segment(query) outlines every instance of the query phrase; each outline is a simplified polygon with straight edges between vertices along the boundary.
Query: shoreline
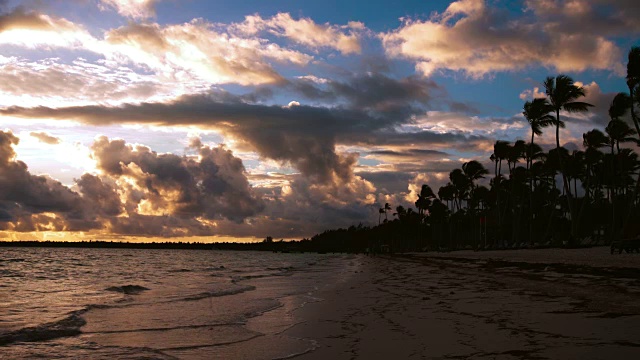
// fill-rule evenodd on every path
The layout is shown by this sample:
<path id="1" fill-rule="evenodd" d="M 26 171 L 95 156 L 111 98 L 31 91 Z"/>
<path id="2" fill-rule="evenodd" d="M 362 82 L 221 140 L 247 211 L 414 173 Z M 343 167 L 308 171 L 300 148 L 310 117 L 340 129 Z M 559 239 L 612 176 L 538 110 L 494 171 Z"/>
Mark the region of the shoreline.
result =
<path id="1" fill-rule="evenodd" d="M 621 257 L 597 248 L 584 255 L 579 249 L 565 249 L 547 259 L 536 250 L 520 253 L 509 251 L 463 253 L 421 253 L 380 257 L 361 257 L 362 265 L 349 281 L 330 291 L 320 291 L 315 295 L 324 299 L 294 311 L 302 321 L 284 332 L 286 336 L 315 340 L 318 344 L 317 350 L 295 357 L 301 359 L 467 358 L 532 359 L 579 358 L 584 359 L 640 359 L 640 277 L 628 277 L 640 273 L 640 257 L 631 255 L 620 264 Z M 598 261 L 600 252 L 608 258 Z"/>

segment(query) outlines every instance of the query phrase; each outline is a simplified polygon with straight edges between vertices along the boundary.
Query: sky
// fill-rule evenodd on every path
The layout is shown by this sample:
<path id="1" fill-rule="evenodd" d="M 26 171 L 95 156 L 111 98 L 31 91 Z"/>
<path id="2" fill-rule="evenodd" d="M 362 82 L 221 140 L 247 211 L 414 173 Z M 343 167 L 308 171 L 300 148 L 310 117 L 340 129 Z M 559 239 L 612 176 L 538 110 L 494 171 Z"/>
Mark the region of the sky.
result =
<path id="1" fill-rule="evenodd" d="M 358 1 L 81 0 L 53 1 L 0 1 L 0 239 L 89 240 L 255 241 L 266 237 L 300 239 L 335 227 L 378 224 L 378 209 L 384 205 L 412 207 L 422 183 L 437 189 L 448 181 L 448 172 L 475 158 L 487 165 L 496 140 L 530 139 L 529 126 L 521 114 L 524 102 L 544 95 L 544 78 L 566 73 L 587 90 L 586 102 L 596 105 L 589 114 L 563 115 L 569 126 L 561 131 L 561 141 L 568 149 L 581 147 L 583 132 L 607 125 L 609 104 L 617 92 L 625 91 L 626 55 L 631 46 L 639 45 L 640 5 L 636 0 L 562 0 Z M 549 129 L 536 141 L 547 148 L 554 146 L 554 132 Z"/>

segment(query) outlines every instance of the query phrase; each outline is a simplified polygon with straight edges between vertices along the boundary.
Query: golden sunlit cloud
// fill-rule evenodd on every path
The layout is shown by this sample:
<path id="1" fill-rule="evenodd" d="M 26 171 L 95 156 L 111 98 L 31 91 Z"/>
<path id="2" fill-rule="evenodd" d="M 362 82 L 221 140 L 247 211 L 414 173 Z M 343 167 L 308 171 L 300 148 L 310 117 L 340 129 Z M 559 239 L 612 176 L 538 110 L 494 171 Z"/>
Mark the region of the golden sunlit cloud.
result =
<path id="1" fill-rule="evenodd" d="M 100 0 L 100 8 L 104 10 L 111 8 L 115 9 L 120 14 L 123 16 L 138 19 L 150 18 L 155 16 L 155 4 L 160 0 Z"/>
<path id="2" fill-rule="evenodd" d="M 464 73 L 473 78 L 480 78 L 491 73 L 523 69 L 535 65 L 543 65 L 561 72 L 570 71 L 583 71 L 589 69 L 612 69 L 621 74 L 623 69 L 620 59 L 621 52 L 614 42 L 598 35 L 576 31 L 572 33 L 557 32 L 555 24 L 531 23 L 523 19 L 504 19 L 483 0 L 460 0 L 450 4 L 443 13 L 434 15 L 427 21 L 406 19 L 399 29 L 379 35 L 388 55 L 415 60 L 417 71 L 427 77 L 432 76 L 436 71 L 449 70 Z M 493 27 L 487 27 L 486 23 L 492 23 Z"/>
<path id="3" fill-rule="evenodd" d="M 309 18 L 293 19 L 289 13 L 279 13 L 269 19 L 264 19 L 258 15 L 254 15 L 246 16 L 244 22 L 232 25 L 234 29 L 243 34 L 254 35 L 265 30 L 277 35 L 288 38 L 300 44 L 313 48 L 333 48 L 344 54 L 356 54 L 361 52 L 360 38 L 366 33 L 366 28 L 362 22 L 350 22 L 345 26 L 340 26 L 325 24 L 318 24 Z"/>

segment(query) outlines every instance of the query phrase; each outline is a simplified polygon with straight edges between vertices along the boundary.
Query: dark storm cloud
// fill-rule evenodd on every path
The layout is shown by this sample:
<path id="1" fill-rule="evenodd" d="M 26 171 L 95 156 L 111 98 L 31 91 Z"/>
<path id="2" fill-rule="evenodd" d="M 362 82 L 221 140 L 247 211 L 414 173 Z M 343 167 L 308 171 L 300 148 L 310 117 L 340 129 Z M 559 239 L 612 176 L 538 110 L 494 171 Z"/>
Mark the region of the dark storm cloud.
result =
<path id="1" fill-rule="evenodd" d="M 383 112 L 390 111 L 397 111 L 398 107 L 406 107 L 414 103 L 425 104 L 432 98 L 432 91 L 441 89 L 435 82 L 415 77 L 410 77 L 399 79 L 395 79 L 379 73 L 371 73 L 354 77 L 346 82 L 341 82 L 333 81 L 328 83 L 330 90 L 338 96 L 347 99 L 350 105 L 355 108 L 359 108 L 372 109 Z"/>
<path id="2" fill-rule="evenodd" d="M 142 123 L 162 125 L 196 125 L 201 127 L 218 129 L 240 140 L 242 145 L 256 151 L 264 157 L 291 164 L 304 174 L 322 182 L 330 181 L 333 176 L 348 178 L 354 161 L 352 157 L 339 155 L 335 152 L 336 136 L 364 133 L 377 129 L 388 127 L 406 120 L 402 117 L 392 117 L 366 111 L 353 109 L 300 106 L 285 107 L 248 104 L 241 101 L 228 102 L 228 94 L 224 94 L 226 102 L 219 101 L 217 93 L 212 95 L 185 96 L 171 103 L 143 103 L 138 105 L 128 104 L 117 107 L 111 107 L 95 105 L 60 108 L 39 107 L 33 108 L 12 107 L 0 110 L 1 114 L 32 118 L 50 118 L 80 121 L 84 123 L 95 125 Z"/>
<path id="3" fill-rule="evenodd" d="M 79 191 L 88 202 L 96 209 L 108 216 L 116 216 L 122 214 L 124 209 L 117 191 L 117 185 L 112 181 L 107 180 L 91 174 L 85 173 L 78 179 L 76 181 Z"/>
<path id="4" fill-rule="evenodd" d="M 340 100 L 349 108 L 356 109 L 363 109 L 380 113 L 399 113 L 402 109 L 404 112 L 403 117 L 408 116 L 410 112 L 415 111 L 414 107 L 420 108 L 420 105 L 426 105 L 436 95 L 442 95 L 445 90 L 433 81 L 415 77 L 396 79 L 379 72 L 368 72 L 352 75 L 343 81 L 333 80 L 325 80 L 319 83 L 307 78 L 299 78 L 290 82 L 285 86 L 311 100 L 319 101 Z"/>
<path id="5" fill-rule="evenodd" d="M 379 191 L 385 191 L 391 194 L 395 194 L 405 192 L 407 191 L 407 184 L 415 177 L 415 173 L 394 171 L 380 171 L 374 172 L 360 171 L 356 173 L 364 179 L 373 183 Z"/>
<path id="6" fill-rule="evenodd" d="M 117 107 L 96 105 L 59 108 L 41 107 L 30 108 L 12 107 L 0 110 L 0 114 L 30 118 L 50 118 L 66 120 L 74 120 L 93 125 L 140 123 L 163 125 L 194 125 L 204 128 L 216 129 L 234 137 L 242 148 L 256 151 L 263 157 L 290 164 L 316 182 L 331 182 L 334 176 L 347 180 L 352 176 L 352 168 L 356 161 L 355 156 L 336 154 L 335 144 L 376 146 L 413 144 L 417 147 L 436 145 L 468 149 L 485 139 L 479 136 L 469 136 L 458 133 L 440 133 L 425 131 L 409 133 L 396 131 L 393 127 L 410 121 L 410 103 L 428 102 L 431 85 L 409 78 L 391 84 L 392 80 L 381 81 L 396 92 L 391 91 L 383 98 L 384 88 L 374 86 L 373 78 L 366 78 L 348 84 L 335 85 L 337 92 L 349 98 L 351 106 L 347 107 L 273 106 L 246 103 L 243 99 L 225 92 L 206 95 L 184 96 L 170 103 L 155 103 L 127 104 Z M 361 110 L 350 107 L 356 104 L 373 108 Z M 373 87 L 370 91 L 365 90 L 367 83 Z M 374 99 L 380 100 L 378 105 Z"/>

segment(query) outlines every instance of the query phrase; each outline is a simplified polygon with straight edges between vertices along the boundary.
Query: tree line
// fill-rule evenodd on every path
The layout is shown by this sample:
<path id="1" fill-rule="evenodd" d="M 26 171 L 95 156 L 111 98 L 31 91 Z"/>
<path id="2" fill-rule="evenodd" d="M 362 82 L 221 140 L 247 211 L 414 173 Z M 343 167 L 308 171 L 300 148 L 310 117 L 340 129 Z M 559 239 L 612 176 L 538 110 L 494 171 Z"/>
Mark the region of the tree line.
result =
<path id="1" fill-rule="evenodd" d="M 331 230 L 315 236 L 312 240 L 321 240 L 345 248 L 366 248 L 385 251 L 503 248 L 607 244 L 620 239 L 635 237 L 640 234 L 639 192 L 640 188 L 640 161 L 634 147 L 640 146 L 640 126 L 636 108 L 640 100 L 640 48 L 634 47 L 628 52 L 627 75 L 627 92 L 618 92 L 609 107 L 609 124 L 603 129 L 593 129 L 583 134 L 583 149 L 570 151 L 561 146 L 560 129 L 566 126 L 562 116 L 565 112 L 570 114 L 587 113 L 594 105 L 582 101 L 587 91 L 567 75 L 548 77 L 544 80 L 545 97 L 527 101 L 522 109 L 531 132 L 530 141 L 496 141 L 490 158 L 493 168 L 493 174 L 479 161 L 473 160 L 450 172 L 448 183 L 435 191 L 427 184 L 423 184 L 415 204 L 416 210 L 397 206 L 394 211 L 388 202 L 378 210 L 378 226 Z M 547 130 L 555 131 L 555 147 L 545 152 L 535 140 Z M 631 123 L 625 120 L 629 115 Z"/>

